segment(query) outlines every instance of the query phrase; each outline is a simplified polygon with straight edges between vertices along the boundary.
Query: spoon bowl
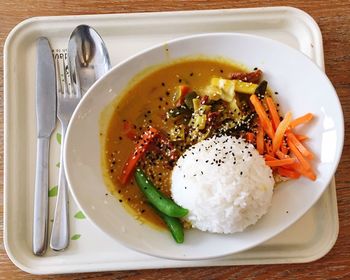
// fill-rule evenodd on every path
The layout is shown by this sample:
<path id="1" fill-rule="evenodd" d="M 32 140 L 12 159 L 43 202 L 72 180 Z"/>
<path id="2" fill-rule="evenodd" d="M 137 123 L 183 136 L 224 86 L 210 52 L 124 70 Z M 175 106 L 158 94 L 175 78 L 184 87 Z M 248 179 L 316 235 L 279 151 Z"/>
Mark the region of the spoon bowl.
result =
<path id="1" fill-rule="evenodd" d="M 76 92 L 84 93 L 90 88 L 92 84 L 103 76 L 111 67 L 109 55 L 104 42 L 95 29 L 87 25 L 80 25 L 75 28 L 70 37 L 68 46 L 69 68 L 72 78 L 72 82 Z"/>

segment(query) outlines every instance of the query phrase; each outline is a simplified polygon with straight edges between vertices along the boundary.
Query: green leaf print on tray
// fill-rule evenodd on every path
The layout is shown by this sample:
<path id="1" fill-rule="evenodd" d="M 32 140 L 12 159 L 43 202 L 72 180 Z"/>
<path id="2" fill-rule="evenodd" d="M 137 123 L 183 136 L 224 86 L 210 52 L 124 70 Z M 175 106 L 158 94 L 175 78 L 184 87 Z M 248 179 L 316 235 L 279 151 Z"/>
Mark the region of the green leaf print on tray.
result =
<path id="1" fill-rule="evenodd" d="M 58 167 L 59 169 L 60 165 L 60 163 L 59 161 L 56 165 L 56 167 Z"/>
<path id="2" fill-rule="evenodd" d="M 85 219 L 86 218 L 83 212 L 82 211 L 78 211 L 74 216 L 75 218 L 80 219 Z"/>
<path id="3" fill-rule="evenodd" d="M 49 197 L 53 197 L 57 196 L 58 190 L 58 186 L 56 186 L 58 185 L 54 186 L 51 188 L 50 189 L 48 195 Z"/>
<path id="4" fill-rule="evenodd" d="M 71 238 L 71 240 L 78 240 L 81 236 L 81 234 L 74 234 Z"/>
<path id="5" fill-rule="evenodd" d="M 59 144 L 61 144 L 61 134 L 59 133 L 56 134 L 56 139 Z"/>

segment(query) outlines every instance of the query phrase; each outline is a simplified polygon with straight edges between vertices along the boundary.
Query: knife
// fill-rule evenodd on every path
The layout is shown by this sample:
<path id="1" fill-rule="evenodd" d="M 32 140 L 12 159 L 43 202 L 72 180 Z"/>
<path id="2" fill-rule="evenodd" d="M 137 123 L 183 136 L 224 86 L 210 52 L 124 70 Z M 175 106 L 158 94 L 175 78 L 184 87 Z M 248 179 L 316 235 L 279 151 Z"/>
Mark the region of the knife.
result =
<path id="1" fill-rule="evenodd" d="M 37 41 L 37 53 L 36 76 L 36 106 L 37 128 L 37 147 L 36 170 L 34 198 L 33 238 L 33 254 L 40 256 L 44 254 L 47 246 L 48 216 L 49 205 L 48 204 L 48 181 L 49 149 L 50 137 L 56 125 L 56 86 L 55 67 L 51 48 L 48 39 L 44 37 L 40 37 Z"/>

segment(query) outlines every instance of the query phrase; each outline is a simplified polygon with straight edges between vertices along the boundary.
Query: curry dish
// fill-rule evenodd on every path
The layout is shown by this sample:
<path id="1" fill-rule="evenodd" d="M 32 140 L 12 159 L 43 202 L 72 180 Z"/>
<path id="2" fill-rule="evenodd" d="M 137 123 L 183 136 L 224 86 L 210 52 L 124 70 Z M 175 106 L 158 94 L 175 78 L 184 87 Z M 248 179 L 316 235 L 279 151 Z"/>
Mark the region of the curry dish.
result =
<path id="1" fill-rule="evenodd" d="M 242 155 L 251 148 L 256 149 L 258 156 L 264 159 L 263 163 L 270 168 L 276 181 L 287 179 L 295 179 L 302 175 L 312 180 L 317 178 L 309 162 L 313 157 L 312 152 L 307 149 L 302 142 L 308 139 L 305 135 L 298 135 L 291 130 L 295 127 L 309 121 L 313 118 L 311 113 L 293 120 L 290 111 L 283 118 L 279 111 L 279 104 L 275 102 L 273 95 L 267 88 L 267 81 L 262 79 L 262 71 L 256 68 L 249 72 L 242 67 L 222 59 L 198 58 L 199 57 L 179 60 L 163 66 L 145 75 L 126 90 L 116 104 L 104 138 L 103 169 L 112 193 L 116 195 L 118 200 L 141 221 L 162 228 L 167 226 L 178 243 L 183 243 L 182 223 L 189 211 L 171 200 L 172 172 L 179 159 L 195 149 L 195 145 L 203 141 L 227 136 L 243 142 Z M 212 161 L 203 159 L 197 164 L 214 164 L 218 169 L 232 149 L 226 151 L 221 157 L 215 153 Z M 235 154 L 231 164 L 236 165 Z M 254 157 L 249 150 L 248 157 Z M 240 177 L 244 172 L 238 172 Z"/>
<path id="2" fill-rule="evenodd" d="M 203 90 L 212 77 L 227 77 L 236 72 L 246 72 L 242 68 L 234 64 L 222 60 L 198 59 L 194 60 L 186 60 L 166 66 L 152 73 L 130 88 L 119 101 L 109 125 L 106 138 L 106 146 L 105 168 L 109 170 L 109 176 L 115 189 L 110 191 L 117 194 L 118 200 L 132 210 L 137 217 L 156 226 L 165 227 L 164 223 L 148 204 L 133 178 L 124 186 L 119 181 L 123 167 L 130 155 L 140 134 L 147 129 L 149 125 L 162 129 L 165 135 L 170 131 L 177 119 L 167 118 L 167 113 L 174 105 L 177 89 L 182 85 L 187 85 L 194 91 Z M 170 195 L 170 185 L 171 163 L 167 157 L 161 158 L 152 158 L 151 152 L 143 163 L 146 172 L 161 191 L 166 195 Z M 153 162 L 147 166 L 147 161 Z"/>

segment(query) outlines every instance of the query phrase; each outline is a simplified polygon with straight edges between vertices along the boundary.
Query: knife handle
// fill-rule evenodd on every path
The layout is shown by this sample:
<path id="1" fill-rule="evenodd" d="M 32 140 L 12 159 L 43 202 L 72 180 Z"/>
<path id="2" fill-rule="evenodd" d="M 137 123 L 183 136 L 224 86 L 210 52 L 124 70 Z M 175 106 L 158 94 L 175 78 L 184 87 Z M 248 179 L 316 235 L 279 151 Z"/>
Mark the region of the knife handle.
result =
<path id="1" fill-rule="evenodd" d="M 34 200 L 34 207 L 33 230 L 33 254 L 40 256 L 44 254 L 46 250 L 47 246 L 48 217 L 48 212 L 49 208 L 48 201 L 48 174 L 49 152 L 49 138 L 37 138 L 37 148 L 36 171 L 35 183 Z"/>

